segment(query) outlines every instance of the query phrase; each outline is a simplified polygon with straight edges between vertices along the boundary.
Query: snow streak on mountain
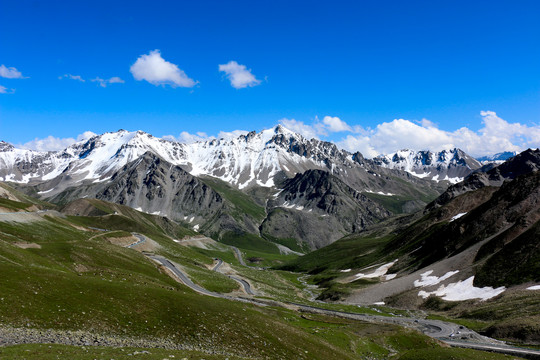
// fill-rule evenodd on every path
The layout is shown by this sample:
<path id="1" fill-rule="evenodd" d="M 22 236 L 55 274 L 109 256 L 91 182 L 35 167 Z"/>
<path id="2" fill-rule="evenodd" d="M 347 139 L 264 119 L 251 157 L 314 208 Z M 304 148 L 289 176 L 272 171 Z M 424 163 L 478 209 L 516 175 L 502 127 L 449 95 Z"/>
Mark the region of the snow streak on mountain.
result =
<path id="1" fill-rule="evenodd" d="M 291 175 L 313 167 L 326 167 L 325 161 L 336 155 L 342 155 L 335 145 L 315 140 L 308 140 L 280 126 L 258 133 L 252 132 L 231 140 L 220 139 L 190 144 L 185 144 L 160 139 L 141 131 L 133 132 L 122 130 L 97 136 L 85 141 L 76 143 L 62 151 L 54 152 L 42 152 L 18 149 L 4 142 L 0 143 L 0 180 L 23 183 L 53 179 L 67 171 L 76 183 L 86 180 L 101 181 L 107 180 L 112 173 L 149 151 L 158 155 L 170 163 L 184 167 L 194 176 L 210 175 L 230 183 L 241 189 L 250 185 L 273 186 L 276 174 L 281 171 Z"/>
<path id="2" fill-rule="evenodd" d="M 402 150 L 392 154 L 378 156 L 372 160 L 380 166 L 393 169 L 398 169 L 406 171 L 417 177 L 438 181 L 446 180 L 452 183 L 457 183 L 461 181 L 473 171 L 483 166 L 479 162 L 459 149 L 454 148 L 450 150 L 444 150 L 439 152 L 423 151 Z"/>

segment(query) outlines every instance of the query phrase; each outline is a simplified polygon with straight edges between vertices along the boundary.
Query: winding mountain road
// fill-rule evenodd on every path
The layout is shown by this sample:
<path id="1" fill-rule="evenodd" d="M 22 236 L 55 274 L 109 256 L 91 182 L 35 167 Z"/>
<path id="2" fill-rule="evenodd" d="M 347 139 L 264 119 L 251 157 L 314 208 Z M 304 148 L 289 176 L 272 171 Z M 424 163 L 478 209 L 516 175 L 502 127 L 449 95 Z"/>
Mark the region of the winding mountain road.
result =
<path id="1" fill-rule="evenodd" d="M 231 246 L 231 247 L 236 254 L 236 258 L 237 257 L 239 261 L 242 266 L 246 266 L 247 268 L 247 264 L 244 262 L 243 257 L 239 249 L 233 246 Z"/>
<path id="2" fill-rule="evenodd" d="M 249 295 L 256 295 L 253 291 L 250 284 L 245 280 L 239 277 L 234 276 L 232 275 L 224 274 L 233 280 L 239 283 L 243 288 L 245 292 Z M 218 263 L 216 264 L 212 270 L 223 274 L 220 270 L 220 269 L 224 262 L 220 259 L 217 259 Z"/>
<path id="3" fill-rule="evenodd" d="M 330 310 L 318 307 L 296 303 L 276 301 L 225 295 L 209 291 L 193 283 L 187 276 L 165 257 L 149 254 L 144 255 L 167 268 L 181 282 L 200 294 L 232 300 L 251 303 L 258 306 L 279 306 L 287 308 L 294 307 L 297 311 L 315 313 L 344 318 L 377 323 L 377 322 L 397 325 L 415 329 L 433 338 L 440 340 L 453 347 L 467 348 L 526 357 L 532 359 L 540 359 L 540 351 L 536 350 L 516 347 L 507 345 L 502 342 L 481 335 L 469 329 L 454 323 L 436 320 L 410 318 L 406 317 L 392 317 L 377 315 L 360 314 L 335 310 Z M 248 294 L 253 295 L 250 285 L 245 280 L 228 275 L 232 279 L 241 283 Z M 212 270 L 218 271 L 223 263 L 221 259 Z"/>
<path id="4" fill-rule="evenodd" d="M 143 254 L 147 257 L 167 268 L 171 273 L 185 285 L 189 287 L 193 290 L 199 293 L 210 296 L 224 298 L 229 298 L 219 293 L 212 292 L 192 282 L 190 278 L 183 272 L 179 269 L 169 260 L 165 257 L 151 254 Z"/>
<path id="5" fill-rule="evenodd" d="M 221 259 L 217 259 L 218 261 L 218 262 L 214 267 L 212 270 L 213 271 L 219 272 L 219 268 L 222 266 L 223 262 Z"/>

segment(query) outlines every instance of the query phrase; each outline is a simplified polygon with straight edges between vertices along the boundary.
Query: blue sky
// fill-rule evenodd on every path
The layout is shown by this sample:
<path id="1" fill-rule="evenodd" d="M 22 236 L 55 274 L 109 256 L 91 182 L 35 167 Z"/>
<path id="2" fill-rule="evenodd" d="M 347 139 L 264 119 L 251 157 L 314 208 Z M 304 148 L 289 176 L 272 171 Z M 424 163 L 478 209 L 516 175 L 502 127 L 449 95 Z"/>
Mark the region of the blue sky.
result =
<path id="1" fill-rule="evenodd" d="M 0 73 L 0 140 L 36 148 L 42 139 L 42 149 L 68 143 L 87 131 L 99 133 L 121 129 L 143 130 L 157 136 L 172 136 L 186 141 L 238 130 L 259 130 L 282 123 L 309 136 L 335 141 L 342 147 L 371 154 L 396 150 L 403 147 L 435 149 L 455 144 L 477 155 L 538 145 L 540 141 L 540 3 L 536 1 L 156 1 L 28 1 L 3 2 L 0 11 Z"/>

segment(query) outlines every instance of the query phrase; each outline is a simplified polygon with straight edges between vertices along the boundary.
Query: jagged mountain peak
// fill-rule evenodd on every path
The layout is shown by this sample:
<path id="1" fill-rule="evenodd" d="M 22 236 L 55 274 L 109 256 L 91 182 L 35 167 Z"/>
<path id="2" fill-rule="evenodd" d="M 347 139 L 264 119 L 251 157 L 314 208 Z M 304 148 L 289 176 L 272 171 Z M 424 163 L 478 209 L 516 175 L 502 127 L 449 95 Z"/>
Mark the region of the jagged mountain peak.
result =
<path id="1" fill-rule="evenodd" d="M 504 151 L 506 152 L 502 152 L 491 155 L 479 157 L 478 156 L 477 160 L 484 164 L 495 163 L 499 164 L 517 155 L 519 153 L 516 151 Z"/>
<path id="2" fill-rule="evenodd" d="M 240 189 L 255 186 L 271 187 L 286 179 L 310 169 L 323 169 L 339 177 L 350 185 L 363 191 L 386 192 L 395 192 L 397 184 L 391 191 L 383 191 L 387 183 L 372 175 L 382 170 L 378 165 L 364 159 L 360 153 L 353 155 L 331 143 L 315 139 L 307 139 L 281 125 L 268 129 L 239 135 L 233 138 L 214 139 L 188 144 L 158 138 L 142 131 L 128 131 L 123 129 L 94 136 L 89 139 L 78 142 L 61 151 L 46 153 L 33 152 L 29 150 L 21 151 L 5 156 L 0 151 L 0 180 L 37 184 L 55 179 L 70 186 L 97 181 L 107 181 L 115 171 L 149 151 L 159 156 L 173 165 L 180 166 L 194 176 L 206 175 L 218 178 Z M 51 190 L 46 186 L 42 186 L 40 190 L 45 191 Z M 396 172 L 395 176 L 404 177 Z M 427 182 L 424 186 L 431 187 Z"/>
<path id="3" fill-rule="evenodd" d="M 375 157 L 372 161 L 380 166 L 393 169 L 399 169 L 421 178 L 426 178 L 437 181 L 446 180 L 452 183 L 456 183 L 462 180 L 473 171 L 480 168 L 481 164 L 462 150 L 457 148 L 443 150 L 438 152 L 433 152 L 428 150 L 416 151 L 407 149 L 403 149 L 394 153 Z"/>
<path id="4" fill-rule="evenodd" d="M 12 151 L 16 148 L 13 145 L 2 140 L 1 142 L 0 140 L 0 152 L 3 152 Z"/>
<path id="5" fill-rule="evenodd" d="M 426 207 L 427 210 L 444 205 L 454 198 L 466 192 L 489 186 L 501 186 L 507 180 L 512 180 L 521 175 L 540 170 L 540 149 L 528 149 L 509 159 L 500 165 L 493 167 L 484 167 L 473 173 L 462 181 L 451 186 L 435 200 Z"/>

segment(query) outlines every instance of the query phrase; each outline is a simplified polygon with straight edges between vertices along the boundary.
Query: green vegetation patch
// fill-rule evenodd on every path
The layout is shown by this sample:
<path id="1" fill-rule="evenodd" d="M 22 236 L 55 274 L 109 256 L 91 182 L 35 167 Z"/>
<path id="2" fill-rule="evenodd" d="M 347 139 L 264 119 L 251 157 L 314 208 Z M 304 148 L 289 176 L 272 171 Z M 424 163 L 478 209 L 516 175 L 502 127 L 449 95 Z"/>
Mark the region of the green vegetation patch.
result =
<path id="1" fill-rule="evenodd" d="M 336 271 L 342 269 L 362 268 L 385 256 L 381 251 L 384 246 L 390 239 L 390 237 L 365 237 L 357 235 L 351 235 L 351 236 L 341 239 L 323 248 L 297 258 L 281 267 L 282 269 L 287 270 L 301 272 L 319 273 L 325 271 Z"/>
<path id="2" fill-rule="evenodd" d="M 25 344 L 13 346 L 0 347 L 0 358 L 15 360 L 25 360 L 29 359 L 38 360 L 64 359 L 77 360 L 114 359 L 125 359 L 138 358 L 148 360 L 179 359 L 196 359 L 223 360 L 227 359 L 234 360 L 242 358 L 230 355 L 219 355 L 196 351 L 170 350 L 155 348 L 123 348 L 105 347 L 89 346 L 85 347 L 53 344 Z"/>
<path id="3" fill-rule="evenodd" d="M 18 211 L 20 210 L 24 210 L 28 208 L 34 204 L 29 203 L 25 203 L 17 201 L 9 200 L 11 199 L 0 198 L 0 207 L 5 208 L 12 210 Z"/>
<path id="4" fill-rule="evenodd" d="M 219 293 L 229 293 L 239 289 L 239 284 L 225 275 L 218 272 L 213 271 L 194 267 L 188 267 L 185 269 L 192 281 L 196 283 L 207 290 Z"/>
<path id="5" fill-rule="evenodd" d="M 400 214 L 404 213 L 404 205 L 409 202 L 415 200 L 417 200 L 412 197 L 408 196 L 397 195 L 389 196 L 373 193 L 369 193 L 365 192 L 366 193 L 361 193 L 370 199 L 378 203 L 388 210 L 394 214 Z"/>
<path id="6" fill-rule="evenodd" d="M 540 282 L 540 240 L 540 222 L 537 222 L 528 230 L 523 233 L 508 244 L 495 244 L 498 239 L 494 239 L 486 244 L 480 249 L 479 253 L 484 253 L 490 250 L 494 253 L 476 273 L 475 281 L 475 286 L 506 286 L 530 282 Z"/>
<path id="7" fill-rule="evenodd" d="M 279 254 L 279 250 L 276 245 L 253 234 L 247 233 L 241 233 L 227 232 L 221 237 L 220 242 L 229 245 L 233 246 L 247 250 L 259 251 L 260 252 L 274 254 Z"/>
<path id="8" fill-rule="evenodd" d="M 250 216 L 257 220 L 261 221 L 267 216 L 264 208 L 253 201 L 250 196 L 234 188 L 230 185 L 216 178 L 205 177 L 205 178 L 200 179 L 216 191 L 224 198 L 234 205 L 236 212 L 231 215 L 237 219 L 245 214 Z"/>
<path id="9" fill-rule="evenodd" d="M 274 243 L 280 244 L 285 246 L 294 251 L 302 253 L 307 253 L 310 251 L 309 246 L 307 243 L 299 242 L 297 239 L 293 238 L 277 238 L 267 234 L 263 234 L 263 238 Z"/>
<path id="10" fill-rule="evenodd" d="M 434 348 L 432 349 L 417 349 L 408 351 L 397 358 L 400 360 L 473 360 L 498 360 L 509 359 L 516 360 L 515 356 L 506 355 L 468 349 L 454 348 Z"/>

